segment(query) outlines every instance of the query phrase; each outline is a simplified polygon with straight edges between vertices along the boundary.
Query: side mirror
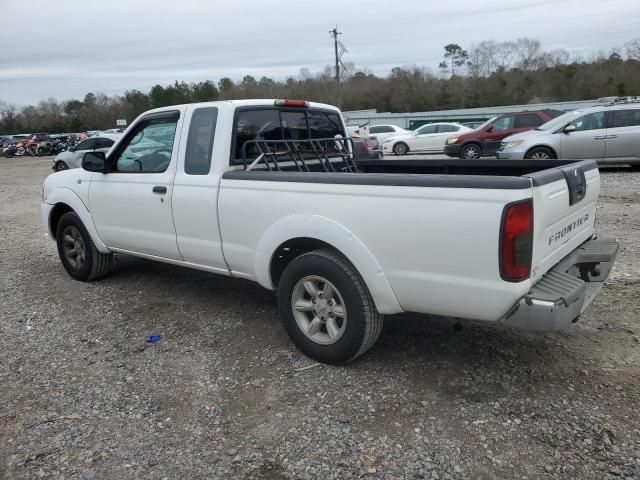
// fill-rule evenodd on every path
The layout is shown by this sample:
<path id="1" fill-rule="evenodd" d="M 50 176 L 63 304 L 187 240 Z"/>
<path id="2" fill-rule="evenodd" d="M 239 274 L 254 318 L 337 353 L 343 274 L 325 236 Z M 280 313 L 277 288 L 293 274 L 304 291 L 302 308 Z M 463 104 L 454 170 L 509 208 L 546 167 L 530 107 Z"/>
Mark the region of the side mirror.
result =
<path id="1" fill-rule="evenodd" d="M 489 133 L 493 131 L 493 125 L 488 125 L 485 130 L 488 134 Z"/>
<path id="2" fill-rule="evenodd" d="M 106 156 L 104 152 L 88 152 L 83 155 L 82 164 L 83 169 L 91 172 L 106 173 L 108 172 Z"/>
<path id="3" fill-rule="evenodd" d="M 576 130 L 576 126 L 571 124 L 566 126 L 565 126 L 563 130 L 565 134 L 566 133 L 567 134 Z"/>

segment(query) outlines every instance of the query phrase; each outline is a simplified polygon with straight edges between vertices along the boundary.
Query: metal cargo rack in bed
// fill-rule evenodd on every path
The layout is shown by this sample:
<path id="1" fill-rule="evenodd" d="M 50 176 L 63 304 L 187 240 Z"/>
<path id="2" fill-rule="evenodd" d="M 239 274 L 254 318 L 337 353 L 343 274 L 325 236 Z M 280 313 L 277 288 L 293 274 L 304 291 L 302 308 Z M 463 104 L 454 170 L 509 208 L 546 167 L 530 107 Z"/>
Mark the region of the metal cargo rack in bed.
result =
<path id="1" fill-rule="evenodd" d="M 325 173 L 338 172 L 354 173 L 358 171 L 355 163 L 353 141 L 349 138 L 320 138 L 314 139 L 295 140 L 291 139 L 283 140 L 256 140 L 246 141 L 242 147 L 242 155 L 245 172 L 257 169 L 272 171 L 327 172 Z"/>

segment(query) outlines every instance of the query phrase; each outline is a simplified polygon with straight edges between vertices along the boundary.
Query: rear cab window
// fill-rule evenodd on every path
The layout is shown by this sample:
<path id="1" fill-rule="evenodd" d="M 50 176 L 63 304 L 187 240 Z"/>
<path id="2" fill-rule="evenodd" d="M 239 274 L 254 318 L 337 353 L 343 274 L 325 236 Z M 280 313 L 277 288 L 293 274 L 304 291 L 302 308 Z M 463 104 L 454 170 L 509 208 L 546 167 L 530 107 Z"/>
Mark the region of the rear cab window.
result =
<path id="1" fill-rule="evenodd" d="M 341 118 L 338 112 L 311 108 L 303 108 L 251 107 L 238 109 L 235 117 L 233 147 L 230 163 L 235 164 L 243 163 L 245 151 L 247 160 L 256 158 L 260 152 L 256 141 L 272 141 L 320 139 L 342 137 L 346 136 Z"/>

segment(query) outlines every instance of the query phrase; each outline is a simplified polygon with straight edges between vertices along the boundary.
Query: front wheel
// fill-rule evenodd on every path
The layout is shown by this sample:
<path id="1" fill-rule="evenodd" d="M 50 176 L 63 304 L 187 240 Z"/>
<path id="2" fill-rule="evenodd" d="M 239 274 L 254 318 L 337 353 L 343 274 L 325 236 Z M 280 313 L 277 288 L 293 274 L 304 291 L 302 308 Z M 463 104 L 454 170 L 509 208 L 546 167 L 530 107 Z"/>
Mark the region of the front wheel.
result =
<path id="1" fill-rule="evenodd" d="M 525 155 L 525 159 L 543 160 L 556 159 L 555 155 L 550 149 L 543 147 L 536 147 L 531 150 Z"/>
<path id="2" fill-rule="evenodd" d="M 61 262 L 68 273 L 74 279 L 87 282 L 100 279 L 107 274 L 111 266 L 113 258 L 112 253 L 104 254 L 98 251 L 88 232 L 84 226 L 81 220 L 75 212 L 68 212 L 61 217 L 56 228 L 56 238 L 58 251 Z"/>
<path id="3" fill-rule="evenodd" d="M 302 255 L 293 260 L 286 268 L 281 277 L 278 294 L 279 311 L 286 330 L 293 343 L 306 355 L 322 363 L 339 364 L 351 361 L 364 353 L 373 346 L 382 331 L 383 317 L 377 310 L 370 294 L 362 278 L 352 265 L 340 255 L 330 250 L 317 250 Z"/>
<path id="4" fill-rule="evenodd" d="M 471 160 L 480 158 L 482 154 L 481 147 L 475 144 L 470 144 L 463 147 L 461 151 L 461 159 L 467 159 Z"/>
<path id="5" fill-rule="evenodd" d="M 398 142 L 400 143 L 395 144 L 393 148 L 393 150 L 394 154 L 399 156 L 407 154 L 409 150 L 408 145 L 402 142 Z"/>

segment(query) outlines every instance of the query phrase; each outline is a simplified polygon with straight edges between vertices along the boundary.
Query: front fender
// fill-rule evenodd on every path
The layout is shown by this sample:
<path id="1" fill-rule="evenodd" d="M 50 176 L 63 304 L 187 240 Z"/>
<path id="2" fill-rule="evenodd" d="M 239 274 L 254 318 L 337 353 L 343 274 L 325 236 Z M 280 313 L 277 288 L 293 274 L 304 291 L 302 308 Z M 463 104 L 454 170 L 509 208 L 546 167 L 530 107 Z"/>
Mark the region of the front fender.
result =
<path id="1" fill-rule="evenodd" d="M 65 187 L 57 188 L 47 195 L 45 206 L 50 205 L 48 209 L 43 208 L 43 211 L 49 210 L 46 214 L 47 218 L 43 218 L 46 222 L 47 229 L 50 229 L 50 216 L 56 204 L 67 204 L 80 218 L 91 237 L 97 249 L 102 253 L 111 253 L 108 248 L 99 237 L 91 216 L 90 212 L 77 194 L 70 189 Z"/>
<path id="2" fill-rule="evenodd" d="M 373 255 L 361 240 L 345 227 L 330 219 L 317 215 L 299 214 L 280 219 L 267 230 L 259 241 L 255 257 L 255 265 L 256 279 L 262 286 L 271 290 L 275 288 L 272 282 L 270 272 L 271 261 L 276 250 L 286 241 L 297 238 L 311 238 L 327 243 L 341 252 L 355 267 L 361 275 L 369 290 L 379 312 L 385 314 L 395 314 L 403 311 L 381 267 Z"/>

